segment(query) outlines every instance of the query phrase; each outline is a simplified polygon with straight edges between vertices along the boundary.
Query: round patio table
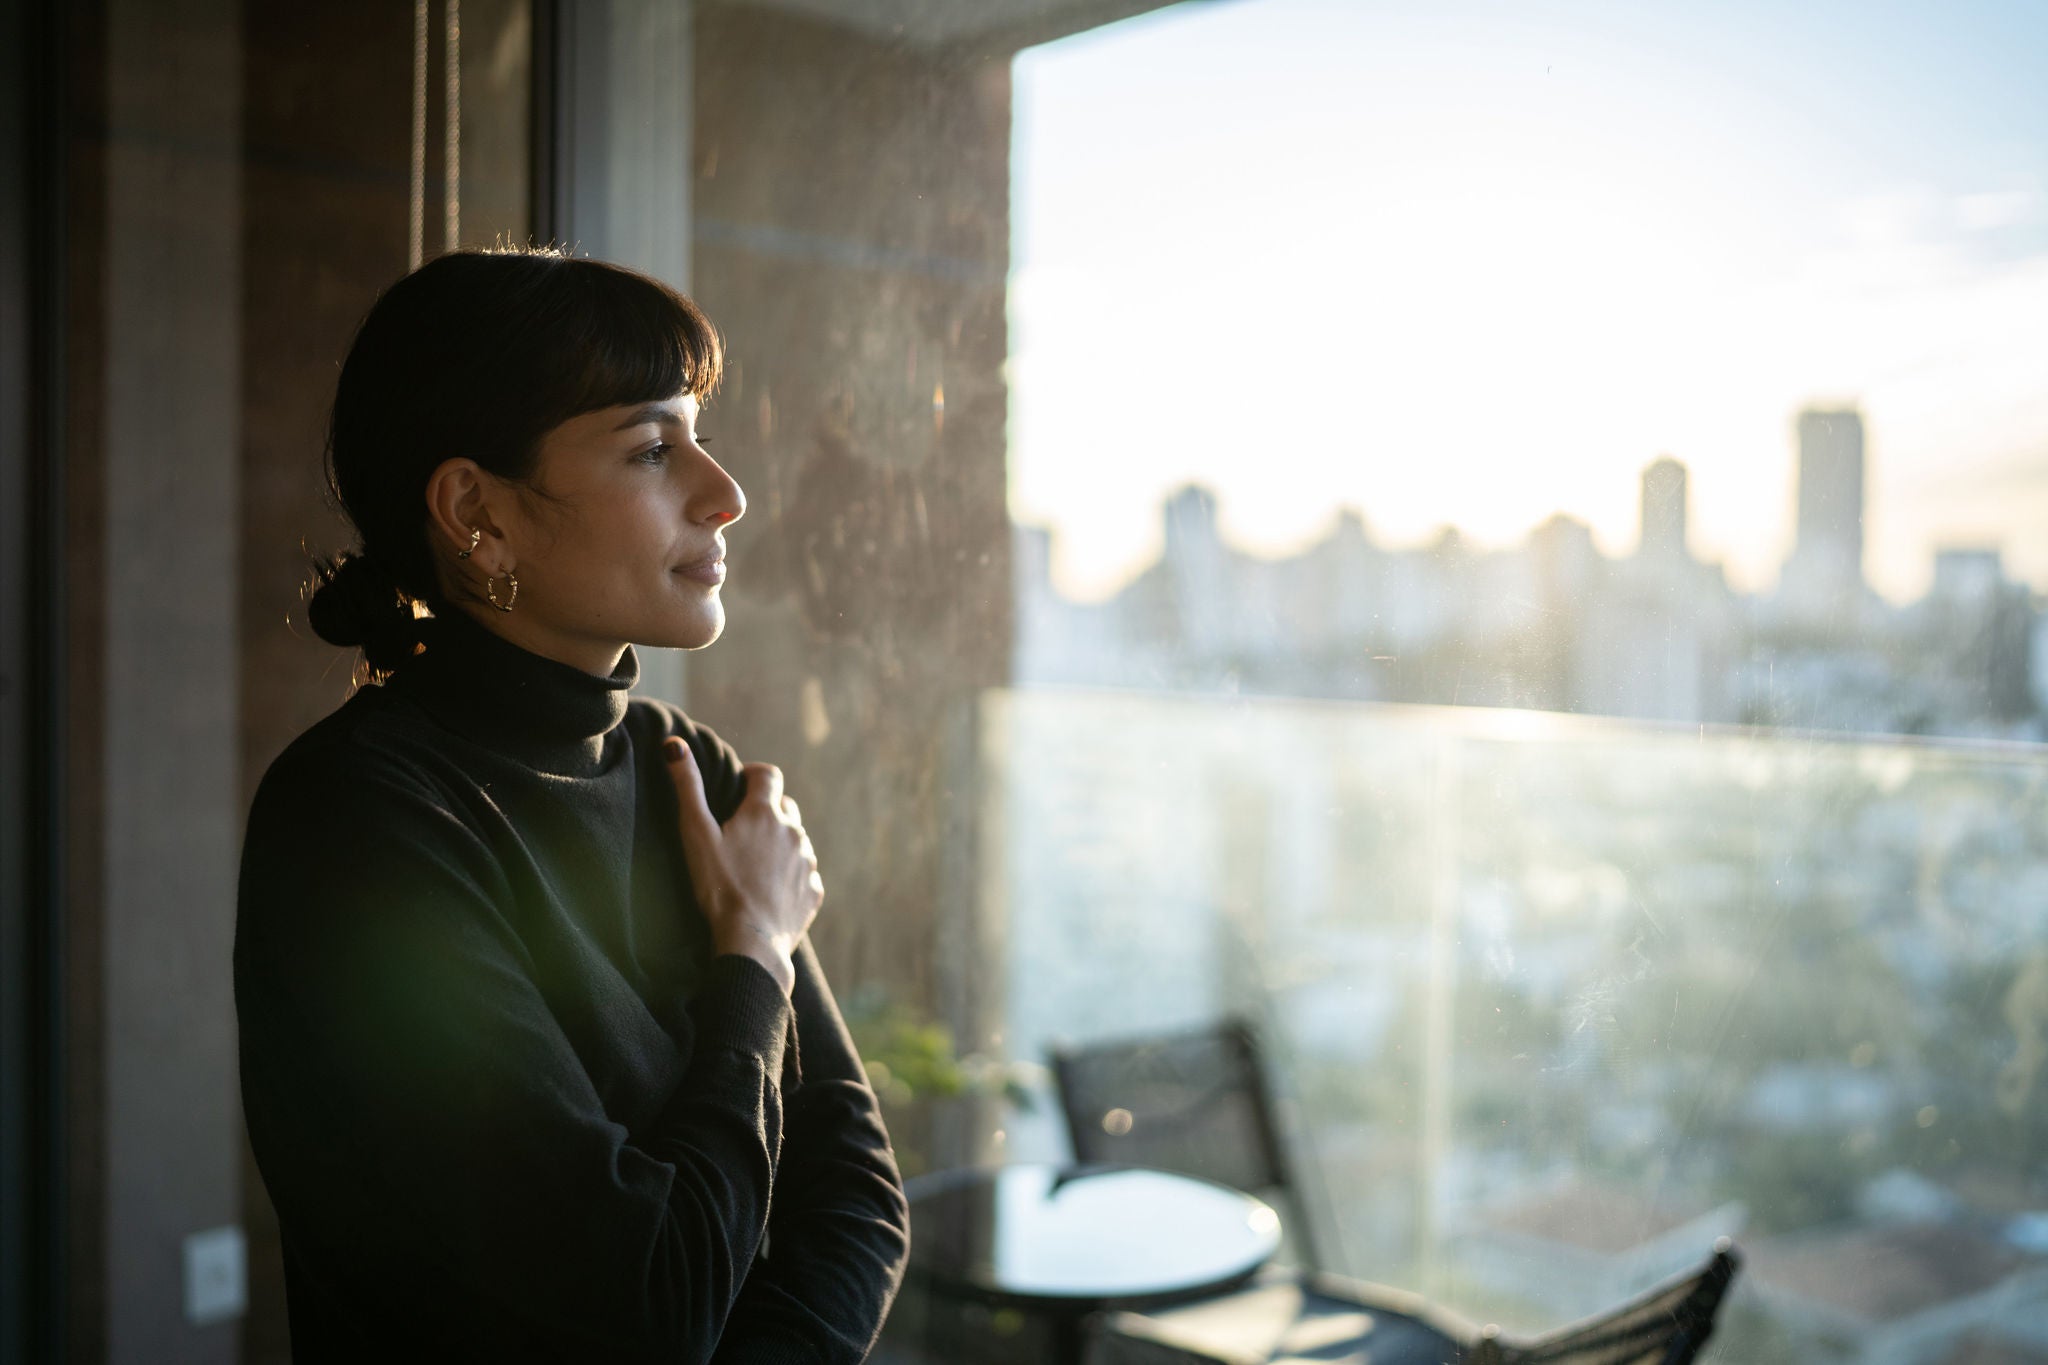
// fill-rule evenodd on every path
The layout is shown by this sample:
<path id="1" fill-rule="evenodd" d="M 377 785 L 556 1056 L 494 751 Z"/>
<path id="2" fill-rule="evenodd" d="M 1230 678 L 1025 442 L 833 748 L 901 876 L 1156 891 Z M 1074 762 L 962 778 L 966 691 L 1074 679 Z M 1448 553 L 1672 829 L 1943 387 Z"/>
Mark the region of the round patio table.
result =
<path id="1" fill-rule="evenodd" d="M 934 1293 L 1029 1311 L 1052 1321 L 1061 1357 L 1078 1359 L 1081 1319 L 1097 1309 L 1162 1307 L 1243 1284 L 1277 1252 L 1281 1219 L 1269 1205 L 1252 1196 L 1207 1180 L 1141 1167 L 1014 1165 L 943 1172 L 911 1183 L 911 1274 Z"/>

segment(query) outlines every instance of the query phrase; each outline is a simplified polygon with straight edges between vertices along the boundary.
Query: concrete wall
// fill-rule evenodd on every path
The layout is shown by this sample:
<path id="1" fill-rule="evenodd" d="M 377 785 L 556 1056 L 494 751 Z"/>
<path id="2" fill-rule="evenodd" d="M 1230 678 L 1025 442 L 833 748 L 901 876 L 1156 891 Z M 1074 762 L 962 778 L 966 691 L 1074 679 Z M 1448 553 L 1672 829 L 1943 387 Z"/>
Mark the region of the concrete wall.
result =
<path id="1" fill-rule="evenodd" d="M 836 980 L 885 982 L 901 999 L 944 1008 L 934 994 L 972 950 L 946 940 L 966 919 L 972 872 L 970 782 L 963 752 L 973 694 L 1008 677 L 1012 627 L 1005 461 L 1010 84 L 1007 58 L 918 49 L 774 11 L 701 3 L 696 10 L 694 293 L 728 338 L 729 381 L 700 424 L 747 491 L 751 510 L 731 534 L 727 636 L 689 661 L 690 709 L 750 757 L 782 765 L 818 848 L 828 899 L 813 937 Z"/>

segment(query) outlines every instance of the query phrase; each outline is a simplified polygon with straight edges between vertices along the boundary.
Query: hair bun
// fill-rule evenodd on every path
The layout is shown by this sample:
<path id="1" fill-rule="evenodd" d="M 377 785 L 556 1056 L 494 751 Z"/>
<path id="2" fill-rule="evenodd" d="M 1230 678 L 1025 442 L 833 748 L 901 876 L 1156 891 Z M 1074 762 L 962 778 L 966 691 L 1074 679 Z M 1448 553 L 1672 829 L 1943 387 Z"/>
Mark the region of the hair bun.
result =
<path id="1" fill-rule="evenodd" d="M 359 552 L 316 562 L 314 587 L 307 605 L 307 618 L 315 633 L 333 645 L 361 648 L 372 672 L 389 672 L 411 654 L 418 638 L 415 614 L 411 602 L 401 591 L 392 577 L 375 558 Z"/>

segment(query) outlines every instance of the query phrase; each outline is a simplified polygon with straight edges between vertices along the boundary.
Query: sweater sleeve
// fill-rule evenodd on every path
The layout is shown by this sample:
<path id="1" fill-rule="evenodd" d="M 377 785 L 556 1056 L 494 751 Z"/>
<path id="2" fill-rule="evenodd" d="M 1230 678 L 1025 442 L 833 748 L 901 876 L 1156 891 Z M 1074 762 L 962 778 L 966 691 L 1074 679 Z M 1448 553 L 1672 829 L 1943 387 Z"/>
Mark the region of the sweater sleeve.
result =
<path id="1" fill-rule="evenodd" d="M 789 1100 L 782 1167 L 777 1180 L 766 1255 L 751 1271 L 732 1312 L 717 1358 L 721 1362 L 859 1362 L 872 1347 L 903 1276 L 909 1243 L 908 1211 L 901 1180 L 879 1109 L 809 940 L 797 947 L 794 999 L 806 1069 L 803 1085 Z"/>
<path id="2" fill-rule="evenodd" d="M 794 953 L 795 1042 L 803 1058 L 802 1082 L 788 1098 L 782 1165 L 777 1177 L 766 1253 L 748 1274 L 716 1357 L 721 1362 L 859 1362 L 872 1347 L 901 1281 L 909 1249 L 909 1220 L 902 1182 L 876 1098 L 808 936 Z M 684 718 L 682 724 L 704 770 L 713 811 L 724 819 L 739 802 L 746 782 L 735 750 L 710 731 Z"/>
<path id="3" fill-rule="evenodd" d="M 720 958 L 682 1014 L 694 1029 L 687 1068 L 664 1110 L 637 1135 L 613 1121 L 537 986 L 533 964 L 504 916 L 510 891 L 484 842 L 416 782 L 354 763 L 274 770 L 257 794 L 244 855 L 234 959 L 245 1104 L 259 1165 L 285 1224 L 318 1232 L 329 1255 L 364 1264 L 421 1264 L 504 1305 L 508 1319 L 531 1322 L 535 1338 L 609 1349 L 608 1359 L 701 1362 L 710 1358 L 759 1246 L 782 1146 L 783 1111 L 778 1085 L 789 1006 L 770 974 L 746 958 Z"/>

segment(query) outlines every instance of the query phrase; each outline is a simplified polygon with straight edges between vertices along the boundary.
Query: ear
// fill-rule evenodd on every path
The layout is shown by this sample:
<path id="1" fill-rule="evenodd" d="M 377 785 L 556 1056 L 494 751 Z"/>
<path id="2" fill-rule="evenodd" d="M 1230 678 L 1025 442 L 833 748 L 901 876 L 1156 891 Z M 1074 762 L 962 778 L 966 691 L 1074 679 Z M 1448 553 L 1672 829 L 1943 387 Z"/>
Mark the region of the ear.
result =
<path id="1" fill-rule="evenodd" d="M 455 458 L 444 462 L 430 475 L 425 491 L 430 539 L 441 558 L 470 548 L 472 530 L 483 533 L 471 560 L 479 569 L 496 564 L 505 552 L 503 528 L 493 515 L 495 480 L 471 459 Z"/>

